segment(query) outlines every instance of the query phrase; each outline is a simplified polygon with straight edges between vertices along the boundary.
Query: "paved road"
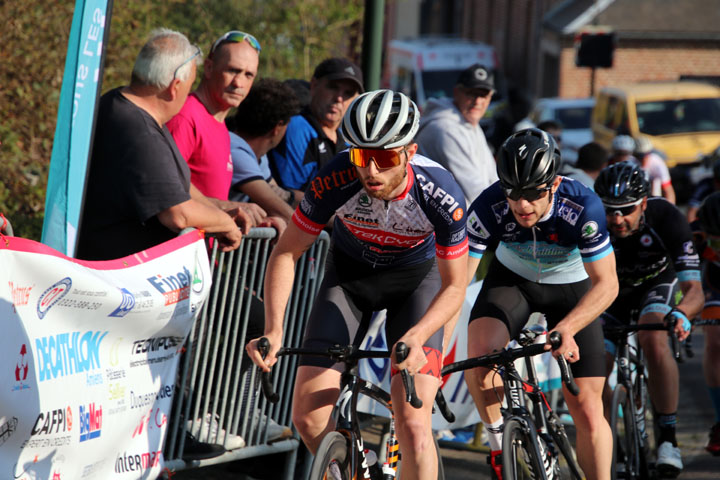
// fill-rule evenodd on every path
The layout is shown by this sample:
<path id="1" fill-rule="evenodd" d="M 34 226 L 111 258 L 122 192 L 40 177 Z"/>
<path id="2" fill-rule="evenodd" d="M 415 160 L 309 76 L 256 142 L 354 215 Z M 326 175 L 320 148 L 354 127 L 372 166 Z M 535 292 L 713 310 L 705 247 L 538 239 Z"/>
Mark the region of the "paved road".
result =
<path id="1" fill-rule="evenodd" d="M 680 403 L 678 418 L 678 440 L 683 453 L 685 469 L 678 478 L 684 480 L 703 480 L 720 479 L 720 457 L 714 457 L 705 452 L 704 448 L 709 428 L 714 420 L 712 409 L 702 376 L 702 332 L 696 332 L 693 336 L 694 358 L 690 358 L 680 365 L 681 379 Z M 442 448 L 443 463 L 447 480 L 490 479 L 490 469 L 486 462 L 486 454 L 471 451 Z M 250 480 L 254 478 L 241 473 L 242 464 L 230 463 L 230 464 L 183 471 L 173 475 L 172 480 Z M 278 459 L 259 458 L 252 462 L 257 465 L 270 465 Z"/>

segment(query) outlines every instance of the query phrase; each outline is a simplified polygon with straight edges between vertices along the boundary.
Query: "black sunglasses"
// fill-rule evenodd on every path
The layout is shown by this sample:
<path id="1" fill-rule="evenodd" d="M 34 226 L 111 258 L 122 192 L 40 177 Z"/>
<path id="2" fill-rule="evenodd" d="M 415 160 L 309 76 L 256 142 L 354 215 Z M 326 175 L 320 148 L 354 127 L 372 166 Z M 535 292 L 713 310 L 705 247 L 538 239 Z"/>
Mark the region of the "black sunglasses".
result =
<path id="1" fill-rule="evenodd" d="M 539 189 L 535 188 L 520 189 L 516 188 L 503 188 L 504 193 L 506 197 L 514 201 L 518 201 L 522 198 L 530 202 L 534 201 L 544 196 L 546 192 L 550 191 L 553 185 Z"/>
<path id="2" fill-rule="evenodd" d="M 622 207 L 616 207 L 605 205 L 605 211 L 607 216 L 626 216 L 632 214 L 637 208 L 638 204 Z"/>

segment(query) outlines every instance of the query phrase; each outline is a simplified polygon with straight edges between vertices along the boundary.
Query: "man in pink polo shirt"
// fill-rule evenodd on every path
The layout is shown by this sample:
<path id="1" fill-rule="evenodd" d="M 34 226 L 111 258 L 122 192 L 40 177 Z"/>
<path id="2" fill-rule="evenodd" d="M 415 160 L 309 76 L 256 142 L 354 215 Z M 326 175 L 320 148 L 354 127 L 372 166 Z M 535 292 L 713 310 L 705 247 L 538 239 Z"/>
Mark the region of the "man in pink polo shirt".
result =
<path id="1" fill-rule="evenodd" d="M 202 79 L 197 89 L 189 95 L 181 111 L 167 123 L 169 129 L 181 153 L 190 167 L 192 184 L 219 207 L 241 207 L 254 219 L 254 226 L 270 225 L 282 231 L 285 225 L 284 221 L 266 215 L 265 211 L 256 204 L 228 202 L 228 194 L 232 180 L 233 166 L 230 151 L 230 137 L 224 121 L 230 109 L 239 105 L 250 91 L 258 70 L 260 44 L 252 35 L 237 31 L 229 31 L 214 42 L 205 61 Z"/>

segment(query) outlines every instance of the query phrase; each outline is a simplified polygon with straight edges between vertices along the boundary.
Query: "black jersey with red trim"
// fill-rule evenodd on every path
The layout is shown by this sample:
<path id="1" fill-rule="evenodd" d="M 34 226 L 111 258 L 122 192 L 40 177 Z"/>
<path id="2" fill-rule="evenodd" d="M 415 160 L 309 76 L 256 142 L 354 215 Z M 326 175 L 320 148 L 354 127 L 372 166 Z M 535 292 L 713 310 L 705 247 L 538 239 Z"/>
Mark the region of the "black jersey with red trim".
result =
<path id="1" fill-rule="evenodd" d="M 451 173 L 432 160 L 417 154 L 407 164 L 408 185 L 401 195 L 390 201 L 374 198 L 367 193 L 357 176 L 356 167 L 350 163 L 348 151 L 340 153 L 313 178 L 293 216 L 293 221 L 302 231 L 317 235 L 335 214 L 332 236 L 335 247 L 359 261 L 378 267 L 408 265 L 424 262 L 435 255 L 439 258 L 448 259 L 459 257 L 468 251 L 464 194 Z"/>

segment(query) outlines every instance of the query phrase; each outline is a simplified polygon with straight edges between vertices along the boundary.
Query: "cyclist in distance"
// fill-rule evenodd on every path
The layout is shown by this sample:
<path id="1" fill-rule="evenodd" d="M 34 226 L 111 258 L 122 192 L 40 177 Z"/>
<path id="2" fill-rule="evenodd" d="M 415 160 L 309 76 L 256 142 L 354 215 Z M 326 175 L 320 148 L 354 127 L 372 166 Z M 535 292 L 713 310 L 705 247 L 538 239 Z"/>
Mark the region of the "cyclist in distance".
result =
<path id="1" fill-rule="evenodd" d="M 519 334 L 532 312 L 543 312 L 548 322 L 548 328 L 562 333 L 562 345 L 552 354 L 564 356 L 570 363 L 580 390 L 579 396 L 573 396 L 564 388 L 565 400 L 577 428 L 577 451 L 579 463 L 588 479 L 610 479 L 611 430 L 603 415 L 602 392 L 605 374 L 602 332 L 598 316 L 615 298 L 618 288 L 613 250 L 610 244 L 602 204 L 592 191 L 577 181 L 556 174 L 561 162 L 559 150 L 551 134 L 532 128 L 517 132 L 506 140 L 499 151 L 497 168 L 499 180 L 482 193 L 471 205 L 468 212 L 468 234 L 470 247 L 469 276 L 473 274 L 486 251 L 496 248 L 496 253 L 472 310 L 468 330 L 468 357 L 480 356 L 504 347 Z M 501 380 L 490 370 L 479 368 L 465 372 L 467 384 L 488 433 L 491 449 L 490 462 L 497 476 L 501 477 L 501 453 L 503 420 L 498 397 L 503 395 Z"/>
<path id="2" fill-rule="evenodd" d="M 639 311 L 638 323 L 659 323 L 665 319 L 676 320 L 675 332 L 681 342 L 690 333 L 691 325 L 689 319 L 695 317 L 703 307 L 703 295 L 700 280 L 699 257 L 694 247 L 690 228 L 682 212 L 662 197 L 649 197 L 649 184 L 642 168 L 633 162 L 620 162 L 604 169 L 596 179 L 595 190 L 604 205 L 612 243 L 617 259 L 617 273 L 620 284 L 619 296 L 601 317 L 605 325 L 631 322 L 631 311 Z M 639 331 L 638 341 L 646 356 L 649 377 L 648 382 L 649 396 L 655 410 L 660 436 L 656 441 L 658 448 L 656 465 L 661 475 L 676 476 L 683 468 L 680 451 L 677 445 L 675 429 L 679 392 L 679 371 L 669 346 L 667 331 Z M 607 362 L 608 374 L 612 367 L 612 359 L 615 353 L 613 339 L 606 341 L 608 353 Z M 605 398 L 609 401 L 609 387 Z"/>
<path id="3" fill-rule="evenodd" d="M 308 321 L 303 342 L 304 348 L 323 348 L 362 342 L 373 311 L 387 309 L 386 330 L 388 346 L 403 341 L 411 349 L 408 358 L 398 365 L 394 356 L 391 362 L 394 369 L 406 369 L 414 376 L 417 393 L 424 405 L 416 411 L 405 399 L 400 375 L 391 379 L 391 394 L 402 458 L 402 477 L 408 479 L 437 479 L 437 458 L 431 431 L 431 411 L 441 377 L 443 327 L 460 309 L 465 293 L 467 273 L 467 241 L 464 194 L 449 172 L 436 163 L 418 154 L 413 140 L 420 119 L 417 107 L 406 95 L 385 89 L 364 93 L 353 101 L 343 119 L 343 134 L 351 147 L 322 168 L 311 182 L 286 231 L 282 234 L 268 261 L 265 289 L 266 336 L 272 349 L 263 361 L 253 340 L 246 347 L 253 361 L 266 372 L 275 363 L 277 350 L 282 344 L 283 320 L 294 277 L 294 264 L 334 215 L 331 250 L 328 255 L 325 274 Z M 324 435 L 335 428 L 329 416 L 338 397 L 341 366 L 322 357 L 301 357 L 294 390 L 293 421 L 307 447 L 314 454 Z"/>
<path id="4" fill-rule="evenodd" d="M 702 279 L 705 296 L 705 305 L 701 315 L 703 320 L 720 320 L 720 192 L 715 192 L 707 196 L 697 211 L 698 219 L 691 224 L 695 238 L 695 242 L 703 262 L 702 269 Z M 703 368 L 705 380 L 716 415 L 715 421 L 710 430 L 706 450 L 715 456 L 720 455 L 720 323 L 703 326 L 705 336 L 703 358 Z"/>

